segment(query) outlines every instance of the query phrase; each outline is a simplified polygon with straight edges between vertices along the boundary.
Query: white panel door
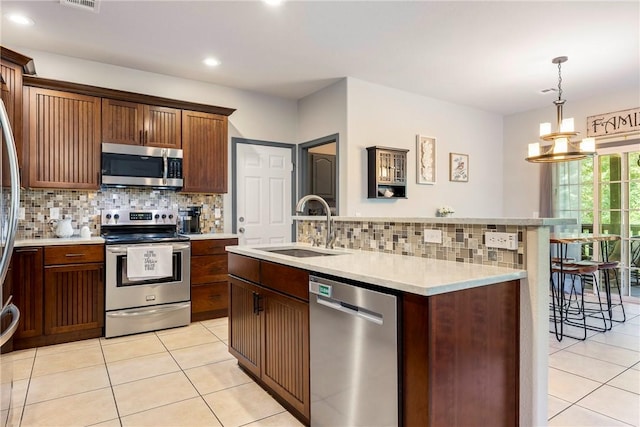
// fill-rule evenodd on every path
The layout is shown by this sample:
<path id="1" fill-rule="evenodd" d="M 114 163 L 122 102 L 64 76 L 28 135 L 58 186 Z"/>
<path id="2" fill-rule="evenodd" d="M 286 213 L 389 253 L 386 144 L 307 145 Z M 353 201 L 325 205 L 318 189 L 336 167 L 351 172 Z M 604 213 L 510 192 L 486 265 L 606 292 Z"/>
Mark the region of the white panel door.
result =
<path id="1" fill-rule="evenodd" d="M 292 208 L 291 204 L 292 184 L 291 178 L 292 168 L 291 149 L 287 148 L 249 144 L 237 144 L 236 172 L 237 176 L 237 211 L 236 222 L 240 245 L 250 245 L 268 243 L 280 243 L 291 242 Z"/>

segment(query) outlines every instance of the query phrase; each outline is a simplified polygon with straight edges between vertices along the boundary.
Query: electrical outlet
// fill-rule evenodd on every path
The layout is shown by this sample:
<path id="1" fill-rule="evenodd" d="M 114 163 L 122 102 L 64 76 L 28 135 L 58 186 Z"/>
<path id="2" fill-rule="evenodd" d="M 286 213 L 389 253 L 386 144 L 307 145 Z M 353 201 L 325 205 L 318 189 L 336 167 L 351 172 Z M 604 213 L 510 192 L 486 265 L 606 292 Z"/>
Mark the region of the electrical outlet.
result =
<path id="1" fill-rule="evenodd" d="M 487 248 L 497 248 L 513 250 L 517 250 L 518 246 L 517 233 L 490 232 L 485 232 L 485 244 Z"/>
<path id="2" fill-rule="evenodd" d="M 221 209 L 219 208 L 215 208 L 214 211 L 214 218 L 216 219 L 220 219 L 221 217 Z"/>
<path id="3" fill-rule="evenodd" d="M 58 208 L 52 208 L 54 207 L 50 208 L 50 219 L 59 219 L 60 217 L 60 209 Z"/>
<path id="4" fill-rule="evenodd" d="M 18 215 L 18 219 L 21 220 L 25 220 L 26 212 L 24 207 L 19 207 Z"/>
<path id="5" fill-rule="evenodd" d="M 442 242 L 442 231 L 440 230 L 424 229 L 423 232 L 423 239 L 424 243 L 437 243 L 441 244 Z"/>

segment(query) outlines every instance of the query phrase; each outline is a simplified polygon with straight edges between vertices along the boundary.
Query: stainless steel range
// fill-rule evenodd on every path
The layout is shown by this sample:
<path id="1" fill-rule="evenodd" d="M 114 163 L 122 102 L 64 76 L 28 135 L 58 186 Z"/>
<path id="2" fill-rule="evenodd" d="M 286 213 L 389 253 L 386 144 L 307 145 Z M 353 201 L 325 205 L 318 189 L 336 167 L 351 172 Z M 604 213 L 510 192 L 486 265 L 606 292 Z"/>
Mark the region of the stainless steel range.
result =
<path id="1" fill-rule="evenodd" d="M 190 243 L 188 237 L 177 233 L 177 211 L 163 210 L 104 210 L 102 214 L 101 235 L 105 240 L 105 294 L 106 317 L 105 322 L 105 334 L 107 338 L 186 325 L 190 323 L 191 308 L 190 295 Z"/>

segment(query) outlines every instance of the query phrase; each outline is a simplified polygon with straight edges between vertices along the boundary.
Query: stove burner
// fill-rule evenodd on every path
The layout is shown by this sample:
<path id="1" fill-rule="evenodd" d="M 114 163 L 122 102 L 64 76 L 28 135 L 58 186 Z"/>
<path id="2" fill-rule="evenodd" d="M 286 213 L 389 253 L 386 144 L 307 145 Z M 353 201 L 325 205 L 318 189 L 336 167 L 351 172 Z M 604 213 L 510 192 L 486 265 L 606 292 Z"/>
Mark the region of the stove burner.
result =
<path id="1" fill-rule="evenodd" d="M 189 237 L 177 233 L 177 220 L 178 216 L 176 211 L 166 210 L 151 210 L 147 211 L 133 210 L 109 210 L 102 212 L 102 219 L 101 236 L 104 238 L 107 245 L 120 244 L 133 244 L 190 241 Z"/>

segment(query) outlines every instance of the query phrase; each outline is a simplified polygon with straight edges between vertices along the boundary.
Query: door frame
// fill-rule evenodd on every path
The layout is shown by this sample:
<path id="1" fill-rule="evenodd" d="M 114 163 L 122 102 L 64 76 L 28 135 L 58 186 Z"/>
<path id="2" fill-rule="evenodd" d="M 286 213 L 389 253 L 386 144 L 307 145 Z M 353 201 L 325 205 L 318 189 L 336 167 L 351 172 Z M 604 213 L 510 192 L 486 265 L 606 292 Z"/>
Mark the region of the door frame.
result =
<path id="1" fill-rule="evenodd" d="M 330 143 L 335 142 L 336 146 L 336 166 L 335 170 L 336 188 L 336 215 L 339 214 L 340 201 L 339 168 L 340 163 L 339 148 L 339 133 L 334 133 L 336 134 L 329 135 L 299 144 L 298 157 L 299 170 L 298 179 L 298 198 L 301 198 L 303 190 L 307 186 L 309 169 L 307 159 L 310 149 L 314 147 Z"/>
<path id="2" fill-rule="evenodd" d="M 296 144 L 285 143 L 270 141 L 258 140 L 236 137 L 231 137 L 231 165 L 232 175 L 231 179 L 232 185 L 232 233 L 237 233 L 237 144 L 256 145 L 274 147 L 287 148 L 291 150 L 292 171 L 291 172 L 291 200 L 292 212 L 291 214 L 293 217 L 297 199 L 296 200 L 297 188 L 296 171 L 297 167 Z M 295 226 L 295 221 L 292 221 L 291 230 L 292 241 L 296 241 Z"/>

